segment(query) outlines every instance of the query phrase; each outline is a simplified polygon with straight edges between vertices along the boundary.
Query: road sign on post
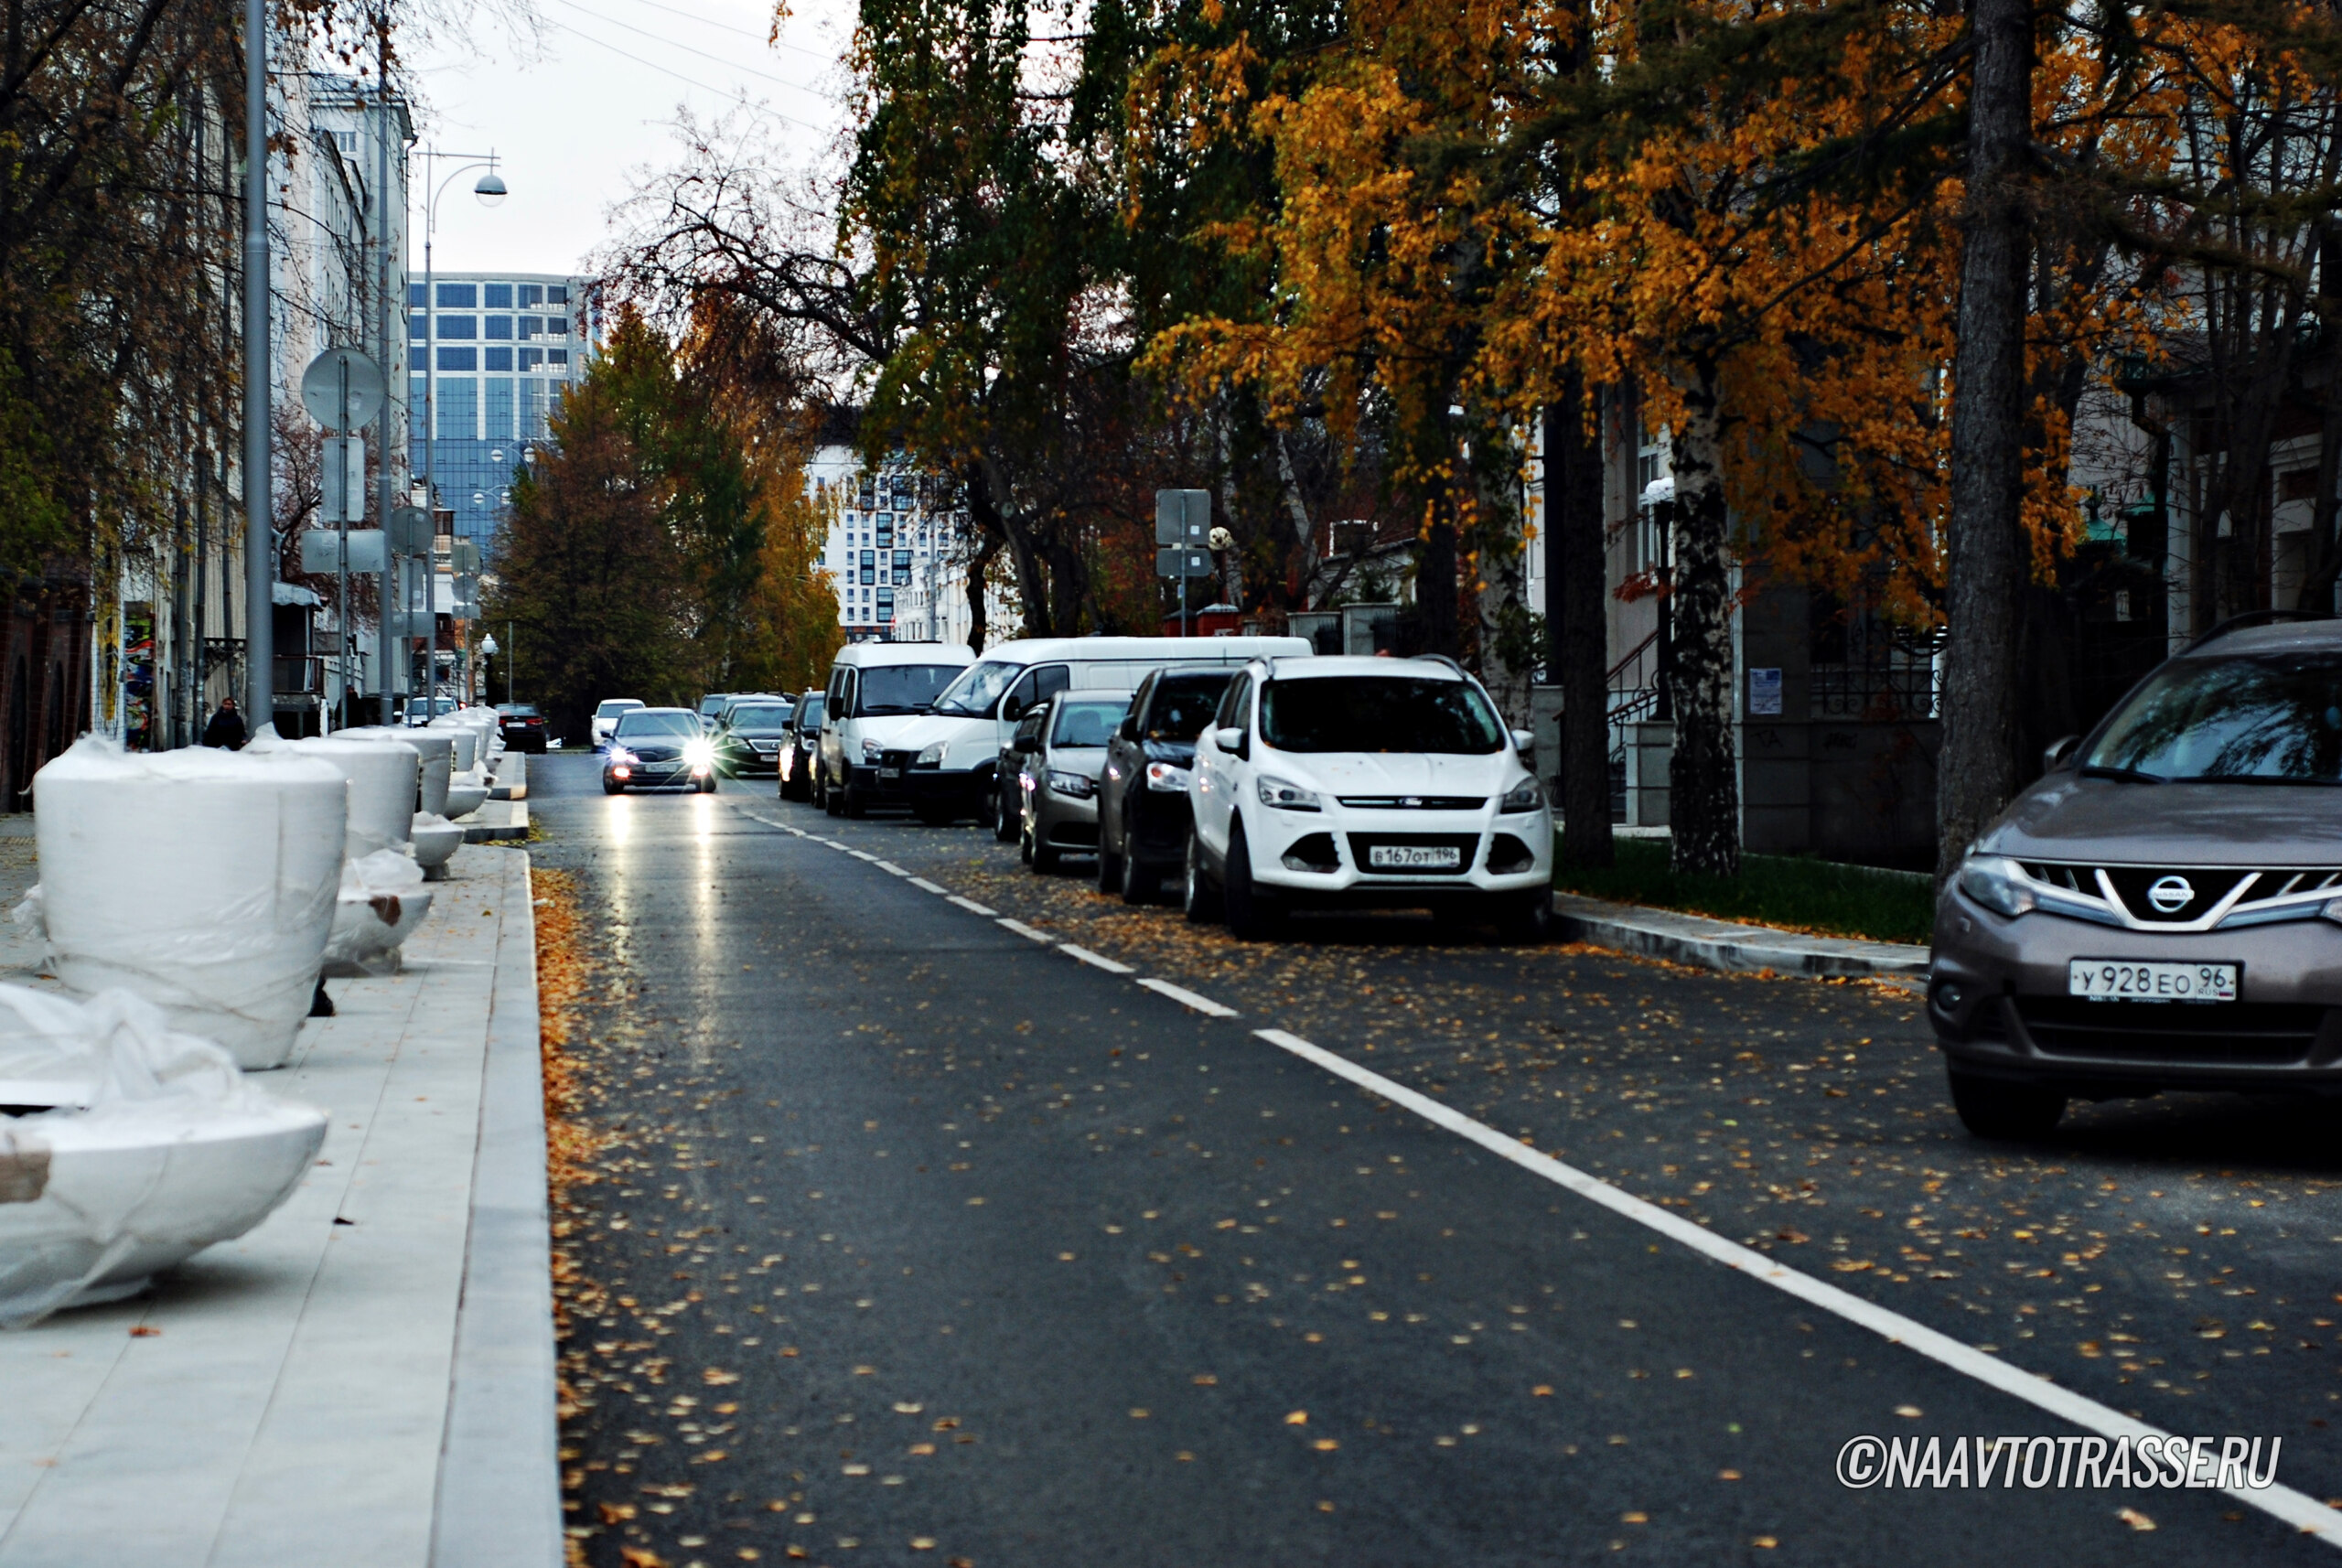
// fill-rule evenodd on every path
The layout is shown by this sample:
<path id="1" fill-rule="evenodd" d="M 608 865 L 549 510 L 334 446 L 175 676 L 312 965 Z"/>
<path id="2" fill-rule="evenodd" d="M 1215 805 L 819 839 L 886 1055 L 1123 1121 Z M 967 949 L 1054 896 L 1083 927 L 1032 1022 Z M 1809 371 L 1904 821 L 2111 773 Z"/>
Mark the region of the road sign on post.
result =
<path id="1" fill-rule="evenodd" d="M 1212 563 L 1203 548 L 1209 535 L 1211 508 L 1209 492 L 1202 489 L 1158 489 L 1155 493 L 1155 529 L 1158 576 L 1175 580 L 1178 585 L 1181 637 L 1187 634 L 1187 579 L 1212 575 Z"/>
<path id="2" fill-rule="evenodd" d="M 413 506 L 393 508 L 389 522 L 390 547 L 396 553 L 405 555 L 421 555 L 428 548 L 431 537 L 431 518 L 424 509 Z"/>
<path id="3" fill-rule="evenodd" d="M 370 358 L 355 349 L 331 349 L 317 356 L 305 370 L 302 380 L 302 398 L 305 408 L 321 426 L 345 434 L 364 427 L 381 408 L 384 389 L 381 372 Z"/>
<path id="4" fill-rule="evenodd" d="M 365 443 L 361 436 L 328 437 L 322 444 L 323 489 L 321 521 L 332 523 L 363 523 L 366 510 Z"/>

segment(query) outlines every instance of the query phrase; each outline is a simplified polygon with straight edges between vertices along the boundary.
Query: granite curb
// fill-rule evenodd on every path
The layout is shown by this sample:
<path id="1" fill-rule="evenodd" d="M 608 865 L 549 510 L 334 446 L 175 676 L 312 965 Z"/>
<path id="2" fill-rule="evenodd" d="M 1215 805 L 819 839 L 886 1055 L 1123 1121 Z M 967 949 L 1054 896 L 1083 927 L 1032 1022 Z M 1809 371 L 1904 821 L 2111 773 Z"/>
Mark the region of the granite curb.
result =
<path id="1" fill-rule="evenodd" d="M 1553 929 L 1564 939 L 1696 967 L 1733 972 L 1768 972 L 1817 978 L 1866 978 L 1918 988 L 1925 986 L 1931 953 L 1925 946 L 1824 937 L 1559 893 L 1554 897 Z"/>

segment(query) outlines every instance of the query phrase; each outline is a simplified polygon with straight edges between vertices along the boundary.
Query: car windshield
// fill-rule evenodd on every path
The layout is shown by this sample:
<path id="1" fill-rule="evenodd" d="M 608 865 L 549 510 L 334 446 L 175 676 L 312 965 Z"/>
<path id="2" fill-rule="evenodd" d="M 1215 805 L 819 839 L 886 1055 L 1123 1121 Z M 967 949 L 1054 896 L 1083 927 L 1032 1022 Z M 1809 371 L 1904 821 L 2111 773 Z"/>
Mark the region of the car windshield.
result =
<path id="1" fill-rule="evenodd" d="M 1212 671 L 1204 673 L 1167 675 L 1160 679 L 1147 710 L 1144 739 L 1169 742 L 1192 742 L 1211 719 L 1234 671 Z"/>
<path id="2" fill-rule="evenodd" d="M 821 725 L 826 693 L 814 693 L 804 696 L 796 711 L 796 718 L 800 731 L 808 732 L 818 730 Z"/>
<path id="3" fill-rule="evenodd" d="M 615 731 L 616 738 L 624 739 L 665 736 L 694 737 L 701 734 L 701 727 L 694 714 L 679 711 L 648 711 L 639 709 L 628 711 L 619 719 Z"/>
<path id="4" fill-rule="evenodd" d="M 728 698 L 721 695 L 714 695 L 704 698 L 698 711 L 702 716 L 714 716 L 722 711 Z"/>
<path id="5" fill-rule="evenodd" d="M 538 709 L 532 704 L 506 703 L 500 704 L 498 711 L 505 716 L 521 717 L 538 716 Z"/>
<path id="6" fill-rule="evenodd" d="M 955 665 L 895 665 L 865 668 L 861 671 L 858 707 L 863 715 L 901 714 L 924 711 L 959 671 Z"/>
<path id="7" fill-rule="evenodd" d="M 1276 749 L 1295 752 L 1366 752 L 1488 754 L 1503 748 L 1504 733 L 1487 700 L 1466 682 L 1376 676 L 1331 676 L 1269 682 L 1262 688 L 1261 729 L 1263 739 Z"/>
<path id="8" fill-rule="evenodd" d="M 779 734 L 790 715 L 790 708 L 779 704 L 744 704 L 734 707 L 728 720 L 731 728 L 736 732 L 762 735 Z"/>
<path id="9" fill-rule="evenodd" d="M 609 718 L 644 706 L 640 702 L 629 700 L 607 700 L 596 707 L 595 717 Z"/>
<path id="10" fill-rule="evenodd" d="M 1129 697 L 1126 693 L 1109 698 L 1086 697 L 1061 702 L 1057 707 L 1049 742 L 1055 747 L 1101 747 L 1106 745 L 1113 730 L 1128 709 Z"/>
<path id="11" fill-rule="evenodd" d="M 2293 653 L 2176 660 L 2163 669 L 2121 709 L 2080 763 L 2081 770 L 2151 781 L 2342 784 L 2342 653 Z"/>
<path id="12" fill-rule="evenodd" d="M 989 716 L 1001 696 L 1026 666 L 1014 662 L 994 660 L 982 662 L 965 670 L 936 700 L 935 712 L 967 716 Z"/>

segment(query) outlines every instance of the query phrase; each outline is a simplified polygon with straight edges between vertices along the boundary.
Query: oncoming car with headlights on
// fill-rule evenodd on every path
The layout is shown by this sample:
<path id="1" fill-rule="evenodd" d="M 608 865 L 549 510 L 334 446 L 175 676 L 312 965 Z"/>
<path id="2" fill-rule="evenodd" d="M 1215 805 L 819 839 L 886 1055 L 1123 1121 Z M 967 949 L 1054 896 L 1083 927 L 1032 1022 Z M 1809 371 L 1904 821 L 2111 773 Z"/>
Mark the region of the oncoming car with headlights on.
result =
<path id="1" fill-rule="evenodd" d="M 2342 1091 L 2342 622 L 2325 620 L 2213 630 L 2153 672 L 2082 739 L 2050 747 L 2047 771 L 1974 842 L 1937 904 L 1928 1010 L 1961 1120 L 1978 1136 L 2021 1138 L 2047 1134 L 2071 1098 L 2103 1099 L 2177 1090 Z"/>
<path id="2" fill-rule="evenodd" d="M 691 709 L 646 707 L 628 710 L 618 716 L 603 760 L 602 783 L 606 794 L 618 794 L 629 789 L 683 786 L 712 794 L 716 789 L 714 742 L 704 733 L 699 716 Z"/>
<path id="3" fill-rule="evenodd" d="M 1235 676 L 1197 745 L 1183 898 L 1190 920 L 1222 913 L 1239 938 L 1267 935 L 1292 908 L 1365 906 L 1414 908 L 1496 920 L 1509 937 L 1535 940 L 1551 922 L 1553 822 L 1532 768 L 1530 733 L 1507 731 L 1479 683 L 1445 659 L 1316 658 L 1257 660 Z"/>

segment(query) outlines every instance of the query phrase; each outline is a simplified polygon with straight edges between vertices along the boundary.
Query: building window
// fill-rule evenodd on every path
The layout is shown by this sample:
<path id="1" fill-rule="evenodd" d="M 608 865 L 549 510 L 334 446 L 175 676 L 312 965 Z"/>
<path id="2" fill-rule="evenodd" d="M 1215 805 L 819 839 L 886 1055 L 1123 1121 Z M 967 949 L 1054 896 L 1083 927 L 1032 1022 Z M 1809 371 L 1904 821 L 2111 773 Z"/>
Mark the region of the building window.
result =
<path id="1" fill-rule="evenodd" d="M 513 317 L 508 316 L 491 315 L 484 318 L 483 337 L 491 340 L 510 340 L 513 336 Z"/>
<path id="2" fill-rule="evenodd" d="M 507 284 L 488 284 L 483 286 L 483 306 L 489 309 L 511 309 L 513 302 L 513 285 Z"/>
<path id="3" fill-rule="evenodd" d="M 552 367 L 565 367 L 569 362 L 569 351 L 562 349 L 546 349 L 547 364 Z"/>
<path id="4" fill-rule="evenodd" d="M 470 339 L 478 337 L 478 317 L 470 315 L 442 315 L 436 318 L 436 336 L 442 339 Z"/>
<path id="5" fill-rule="evenodd" d="M 491 347 L 484 348 L 484 369 L 489 371 L 510 371 L 513 368 L 512 359 L 513 351 L 510 347 Z"/>
<path id="6" fill-rule="evenodd" d="M 472 440 L 478 438 L 478 381 L 470 378 L 439 381 L 435 390 L 436 437 L 443 440 Z M 472 350 L 462 350 L 468 356 Z"/>
<path id="7" fill-rule="evenodd" d="M 876 605 L 875 619 L 881 623 L 890 623 L 895 618 L 895 603 L 893 590 L 885 586 L 876 590 Z"/>
<path id="8" fill-rule="evenodd" d="M 865 511 L 872 510 L 876 503 L 875 480 L 870 475 L 861 476 L 858 482 L 858 496 L 860 508 Z"/>
<path id="9" fill-rule="evenodd" d="M 547 317 L 545 320 L 545 328 L 547 335 L 553 337 L 565 336 L 568 331 L 568 321 L 563 317 Z"/>
<path id="10" fill-rule="evenodd" d="M 517 350 L 518 356 L 517 368 L 524 372 L 539 370 L 543 364 L 543 350 L 535 348 L 523 347 Z"/>
<path id="11" fill-rule="evenodd" d="M 519 335 L 523 339 L 531 339 L 541 336 L 543 331 L 543 317 L 524 316 L 519 318 Z"/>
<path id="12" fill-rule="evenodd" d="M 881 548 L 892 547 L 894 520 L 891 513 L 880 512 L 875 518 L 876 534 L 876 542 Z"/>
<path id="13" fill-rule="evenodd" d="M 484 439 L 496 441 L 515 439 L 515 403 L 514 382 L 508 378 L 495 378 L 486 382 Z M 509 358 L 510 351 L 490 349 L 490 371 L 498 369 L 493 360 L 500 352 Z"/>
<path id="14" fill-rule="evenodd" d="M 411 283 L 408 288 L 409 305 L 411 308 L 419 310 L 426 308 L 428 305 L 428 297 L 425 285 Z"/>
<path id="15" fill-rule="evenodd" d="M 471 372 L 477 370 L 477 350 L 470 347 L 454 347 L 441 346 L 437 351 L 437 369 L 442 371 Z"/>
<path id="16" fill-rule="evenodd" d="M 541 285 L 521 285 L 519 288 L 519 295 L 518 304 L 521 308 L 531 308 L 542 304 L 543 292 Z"/>
<path id="17" fill-rule="evenodd" d="M 477 306 L 477 285 L 470 284 L 440 283 L 437 286 L 437 304 L 440 308 L 471 309 Z"/>
<path id="18" fill-rule="evenodd" d="M 410 317 L 410 337 L 412 340 L 420 341 L 426 338 L 427 330 L 427 315 L 421 313 L 417 313 Z"/>
<path id="19" fill-rule="evenodd" d="M 908 550 L 896 550 L 893 556 L 893 582 L 898 585 L 909 585 L 911 579 L 911 555 Z"/>
<path id="20" fill-rule="evenodd" d="M 545 290 L 545 303 L 549 306 L 566 306 L 569 302 L 569 289 L 564 285 L 548 285 Z"/>
<path id="21" fill-rule="evenodd" d="M 864 585 L 872 585 L 876 580 L 876 554 L 874 551 L 865 550 L 860 553 L 859 574 L 859 582 Z"/>

